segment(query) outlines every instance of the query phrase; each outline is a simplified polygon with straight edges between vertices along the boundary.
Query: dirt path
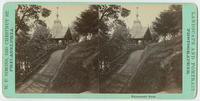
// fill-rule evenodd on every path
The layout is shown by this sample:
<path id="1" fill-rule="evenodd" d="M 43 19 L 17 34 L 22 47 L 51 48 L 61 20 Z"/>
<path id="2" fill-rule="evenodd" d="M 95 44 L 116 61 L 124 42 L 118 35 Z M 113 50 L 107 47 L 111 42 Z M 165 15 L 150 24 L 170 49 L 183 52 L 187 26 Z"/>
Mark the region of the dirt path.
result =
<path id="1" fill-rule="evenodd" d="M 26 82 L 22 85 L 21 85 L 19 89 L 16 90 L 17 93 L 40 93 L 45 92 L 48 86 L 56 71 L 56 70 L 59 66 L 61 57 L 62 57 L 62 52 L 63 54 L 64 50 L 58 50 L 51 54 L 50 58 L 49 59 L 49 60 L 44 67 L 40 70 Z"/>
<path id="2" fill-rule="evenodd" d="M 126 92 L 126 88 L 127 88 L 130 81 L 130 78 L 134 76 L 136 73 L 138 68 L 137 67 L 138 64 L 140 59 L 143 52 L 143 50 L 138 50 L 134 52 L 129 56 L 129 58 L 123 66 L 118 72 L 111 76 L 111 77 L 106 83 L 104 86 L 103 91 L 104 92 L 113 93 Z"/>

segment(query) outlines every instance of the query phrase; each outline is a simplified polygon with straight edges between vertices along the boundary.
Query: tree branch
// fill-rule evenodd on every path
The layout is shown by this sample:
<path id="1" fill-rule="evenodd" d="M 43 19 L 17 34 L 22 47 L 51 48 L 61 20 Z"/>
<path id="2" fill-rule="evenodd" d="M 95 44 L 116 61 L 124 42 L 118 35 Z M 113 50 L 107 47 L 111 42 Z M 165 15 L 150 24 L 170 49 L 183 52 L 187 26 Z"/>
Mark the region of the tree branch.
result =
<path id="1" fill-rule="evenodd" d="M 102 15 L 99 20 L 100 22 L 102 20 L 109 8 L 109 6 L 102 14 Z"/>
<path id="2" fill-rule="evenodd" d="M 20 25 L 24 19 L 27 15 L 26 14 L 30 9 L 30 8 L 26 11 L 25 11 L 22 17 L 19 22 Z M 19 29 L 19 28 L 18 24 L 16 27 L 17 27 L 15 31 L 15 33 L 17 33 Z"/>

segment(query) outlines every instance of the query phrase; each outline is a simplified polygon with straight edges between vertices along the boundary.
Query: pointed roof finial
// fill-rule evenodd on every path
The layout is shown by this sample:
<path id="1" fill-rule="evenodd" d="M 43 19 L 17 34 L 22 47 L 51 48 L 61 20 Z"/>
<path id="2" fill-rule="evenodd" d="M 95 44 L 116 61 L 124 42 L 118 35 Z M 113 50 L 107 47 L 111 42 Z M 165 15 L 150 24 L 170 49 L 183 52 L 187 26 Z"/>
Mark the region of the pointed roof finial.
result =
<path id="1" fill-rule="evenodd" d="M 59 7 L 55 7 L 57 8 L 57 14 L 56 15 L 58 19 L 59 16 L 58 11 Z"/>
<path id="2" fill-rule="evenodd" d="M 136 14 L 137 19 L 139 16 L 138 11 L 139 7 L 136 7 L 136 11 L 137 9 Z"/>

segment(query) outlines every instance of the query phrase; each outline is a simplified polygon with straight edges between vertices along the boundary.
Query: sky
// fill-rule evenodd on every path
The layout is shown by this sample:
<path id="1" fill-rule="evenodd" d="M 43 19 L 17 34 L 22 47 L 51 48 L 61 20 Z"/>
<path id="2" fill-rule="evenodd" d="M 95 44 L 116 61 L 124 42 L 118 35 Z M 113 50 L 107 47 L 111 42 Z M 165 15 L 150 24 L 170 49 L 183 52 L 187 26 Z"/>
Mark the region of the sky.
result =
<path id="1" fill-rule="evenodd" d="M 147 4 L 149 5 L 122 5 L 122 7 L 124 7 L 130 10 L 131 12 L 129 16 L 123 19 L 127 25 L 127 26 L 131 28 L 133 24 L 134 19 L 136 19 L 136 7 L 139 7 L 138 11 L 139 17 L 140 22 L 141 20 L 142 26 L 148 27 L 146 26 L 150 26 L 157 16 L 159 16 L 160 12 L 161 12 L 168 9 L 169 5 L 151 5 Z M 88 5 L 44 5 L 42 6 L 51 10 L 51 15 L 47 18 L 44 19 L 47 24 L 49 28 L 51 28 L 53 24 L 53 22 L 56 18 L 57 11 L 57 7 L 59 7 L 58 11 L 59 17 L 59 18 L 64 26 L 66 27 L 72 25 L 72 24 L 75 20 L 80 14 L 81 12 L 87 9 L 88 9 Z"/>
<path id="2" fill-rule="evenodd" d="M 41 6 L 44 7 L 50 10 L 51 10 L 51 15 L 48 17 L 44 19 L 50 29 L 53 25 L 54 21 L 56 18 L 57 10 L 57 6 L 58 8 L 59 19 L 64 27 L 68 27 L 68 26 L 72 25 L 72 24 L 81 13 L 83 11 L 87 9 L 88 9 L 88 5 L 45 5 Z"/>
<path id="3" fill-rule="evenodd" d="M 155 22 L 155 18 L 159 16 L 160 12 L 165 11 L 163 10 L 168 10 L 169 5 L 125 5 L 121 6 L 124 7 L 130 10 L 131 11 L 130 15 L 126 18 L 124 20 L 128 27 L 131 28 L 133 24 L 133 22 L 136 18 L 136 15 L 137 11 L 136 7 L 138 7 L 139 20 L 141 21 L 142 26 L 147 27 L 151 25 L 154 20 Z"/>

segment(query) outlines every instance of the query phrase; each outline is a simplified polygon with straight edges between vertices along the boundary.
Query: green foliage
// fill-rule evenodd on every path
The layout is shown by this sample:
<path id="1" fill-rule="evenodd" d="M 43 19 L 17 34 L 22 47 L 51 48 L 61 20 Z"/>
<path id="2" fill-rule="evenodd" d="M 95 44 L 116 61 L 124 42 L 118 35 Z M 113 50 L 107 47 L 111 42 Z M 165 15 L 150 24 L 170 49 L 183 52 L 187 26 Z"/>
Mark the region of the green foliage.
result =
<path id="1" fill-rule="evenodd" d="M 173 20 L 176 25 L 175 27 L 170 29 L 173 34 L 177 34 L 180 29 L 181 31 L 182 27 L 182 6 L 180 5 L 172 5 L 168 8 L 171 10 L 168 10 L 172 12 L 171 13 L 174 18 Z"/>
<path id="2" fill-rule="evenodd" d="M 40 19 L 40 15 L 41 13 L 42 17 L 48 17 L 50 14 L 50 10 L 47 9 L 37 5 L 18 5 L 15 11 L 15 23 L 16 43 L 16 52 L 19 57 L 21 58 L 25 57 L 22 55 L 27 55 L 26 51 L 28 50 L 27 45 L 28 47 L 28 42 L 30 41 L 31 37 L 31 35 L 27 33 L 30 31 L 30 29 L 34 27 L 35 26 L 30 26 L 31 24 L 34 25 L 39 24 L 45 26 L 46 26 L 46 23 Z"/>
<path id="3" fill-rule="evenodd" d="M 91 5 L 88 10 L 85 11 L 81 13 L 81 16 L 77 18 L 78 19 L 74 22 L 75 26 L 75 30 L 79 33 L 85 36 L 86 36 L 90 33 L 94 35 L 98 34 L 98 32 L 99 30 L 105 34 L 109 31 L 110 28 L 108 28 L 109 24 L 108 22 L 111 21 L 112 18 L 114 24 L 115 23 L 120 20 L 119 19 L 120 15 L 122 17 L 127 17 L 129 15 L 130 11 L 124 8 L 123 8 L 119 5 Z"/>
<path id="4" fill-rule="evenodd" d="M 89 33 L 96 34 L 98 30 L 97 28 L 98 24 L 98 13 L 97 9 L 92 8 L 94 9 L 89 9 L 81 13 L 80 18 L 79 16 L 75 22 L 74 21 L 75 26 L 75 30 L 79 33 L 85 36 Z"/>
<path id="5" fill-rule="evenodd" d="M 155 32 L 159 35 L 164 37 L 164 38 L 168 35 L 176 36 L 182 27 L 181 28 L 182 24 L 182 9 L 180 5 L 171 5 L 169 8 L 169 10 L 162 12 L 161 12 L 160 16 L 156 18 L 156 19 L 153 23 L 153 28 Z"/>
<path id="6" fill-rule="evenodd" d="M 16 42 L 15 49 L 15 60 L 16 82 L 16 86 L 22 81 L 30 75 L 33 69 L 32 66 L 33 59 L 37 57 L 39 52 L 45 52 L 39 50 L 38 48 L 40 48 L 44 46 L 45 44 L 43 43 L 45 42 L 47 37 L 43 37 L 44 34 L 44 36 L 48 33 L 49 35 L 49 31 L 45 30 L 44 27 L 46 27 L 46 23 L 42 20 L 39 18 L 44 17 L 48 17 L 50 14 L 50 10 L 49 10 L 38 5 L 17 5 L 15 11 L 15 44 Z M 29 31 L 34 28 L 36 28 L 36 30 L 33 36 L 33 38 L 29 32 Z M 40 30 L 35 26 L 37 25 L 41 25 Z M 36 48 L 38 49 L 38 50 L 36 50 Z M 43 42 L 40 41 L 45 41 Z M 36 34 L 37 32 L 37 36 Z"/>
<path id="7" fill-rule="evenodd" d="M 128 45 L 129 41 L 130 35 L 128 31 L 128 30 L 125 25 L 118 24 L 114 29 L 114 31 L 111 39 L 109 40 L 100 40 L 99 46 L 100 54 L 98 58 L 99 60 L 99 64 L 101 79 L 102 80 L 104 81 L 108 76 L 110 74 L 118 69 L 119 65 L 120 64 L 124 61 L 122 59 L 120 62 L 117 60 L 121 59 L 122 56 L 124 56 L 124 53 L 127 52 Z"/>
<path id="8" fill-rule="evenodd" d="M 130 36 L 128 29 L 127 30 L 126 26 L 119 25 L 115 28 L 112 39 L 117 40 L 118 40 L 119 45 L 125 45 L 122 43 L 125 43 L 129 40 Z M 120 44 L 121 43 L 123 44 Z"/>
<path id="9" fill-rule="evenodd" d="M 20 35 L 25 35 L 23 36 L 16 37 L 15 42 L 16 40 L 15 49 L 16 53 L 17 53 L 24 49 L 25 48 L 25 44 L 23 43 L 27 43 L 30 39 L 30 37 L 27 33 L 23 32 L 19 32 Z"/>
<path id="10" fill-rule="evenodd" d="M 166 12 L 162 12 L 160 15 L 160 18 L 156 18 L 156 21 L 158 21 L 154 23 L 155 27 L 154 25 L 154 30 L 162 36 L 167 36 L 168 33 L 170 33 L 170 29 L 169 31 L 170 27 L 175 27 L 175 25 L 172 21 L 173 17 L 170 13 Z"/>
<path id="11" fill-rule="evenodd" d="M 39 56 L 45 53 L 46 53 L 46 52 L 48 48 L 47 46 L 48 46 L 49 39 L 51 35 L 49 29 L 47 29 L 47 27 L 41 25 L 37 25 L 34 32 L 32 37 L 31 39 L 27 44 L 28 51 L 27 52 L 28 54 L 26 55 L 30 56 L 30 58 L 34 59 Z"/>
<path id="12" fill-rule="evenodd" d="M 123 8 L 122 7 L 121 15 L 122 17 L 126 17 L 129 16 L 130 12 L 130 10 Z"/>
<path id="13" fill-rule="evenodd" d="M 176 38 L 162 42 L 150 45 L 145 49 L 140 62 L 141 65 L 138 65 L 139 70 L 138 68 L 137 72 L 131 81 L 129 90 L 131 90 L 128 92 L 137 93 L 156 93 L 169 90 L 169 88 L 173 87 L 173 90 L 180 89 L 178 88 L 182 89 L 182 38 L 181 36 L 177 36 Z M 165 47 L 162 46 L 166 43 Z M 175 84 L 176 86 L 171 85 L 171 84 Z"/>
<path id="14" fill-rule="evenodd" d="M 48 17 L 50 15 L 51 11 L 49 9 L 43 8 L 42 7 L 41 15 L 42 13 L 42 17 Z"/>
<path id="15" fill-rule="evenodd" d="M 27 47 L 31 38 L 31 35 L 27 33 L 29 32 L 31 28 L 34 28 L 35 25 L 39 24 L 39 25 L 46 26 L 46 23 L 42 20 L 40 18 L 40 13 L 42 17 L 48 17 L 50 14 L 50 10 L 49 10 L 38 5 L 17 5 L 15 12 L 15 22 L 16 44 L 16 53 L 20 58 L 24 57 L 21 55 L 27 55 L 26 51 L 28 50 L 28 47 Z M 34 25 L 34 26 L 32 26 L 30 25 Z M 44 31 L 43 33 L 45 33 Z"/>
<path id="16" fill-rule="evenodd" d="M 42 17 L 48 17 L 50 14 L 50 10 L 49 10 L 45 8 L 40 7 L 42 6 L 36 5 L 18 5 L 15 12 L 15 27 L 16 27 L 15 31 L 18 36 L 18 30 L 24 31 L 26 32 L 30 30 L 30 27 L 28 26 L 28 22 L 30 22 L 30 20 L 40 20 L 41 23 L 43 21 L 41 20 L 40 19 L 40 13 Z"/>
<path id="17" fill-rule="evenodd" d="M 127 47 L 129 41 L 130 35 L 127 28 L 125 26 L 119 25 L 118 26 L 114 28 L 114 31 L 111 39 L 109 40 L 106 41 L 108 42 L 101 42 L 103 43 L 101 49 L 102 47 L 101 51 L 102 50 L 101 52 L 102 56 L 101 55 L 102 59 L 102 60 L 110 62 L 114 59 L 116 59 L 114 58 L 123 52 L 121 51 L 125 51 Z M 109 58 L 109 60 L 108 60 L 105 58 Z"/>

